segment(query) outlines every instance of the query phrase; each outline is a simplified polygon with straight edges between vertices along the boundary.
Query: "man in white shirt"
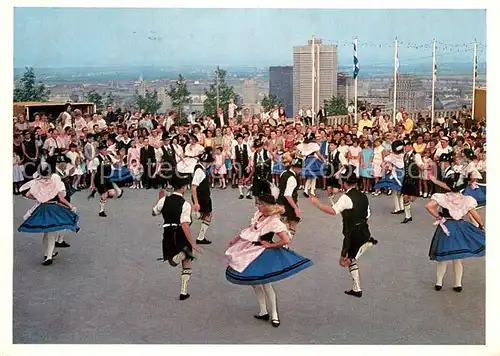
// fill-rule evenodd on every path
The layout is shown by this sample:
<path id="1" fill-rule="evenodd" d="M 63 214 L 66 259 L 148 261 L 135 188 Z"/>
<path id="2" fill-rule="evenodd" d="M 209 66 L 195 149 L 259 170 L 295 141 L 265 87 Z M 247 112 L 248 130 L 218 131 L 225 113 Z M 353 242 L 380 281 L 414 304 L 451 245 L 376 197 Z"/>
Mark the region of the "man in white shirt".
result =
<path id="1" fill-rule="evenodd" d="M 187 119 L 188 123 L 192 124 L 192 125 L 196 124 L 196 112 L 190 112 L 192 113 L 188 115 Z"/>
<path id="2" fill-rule="evenodd" d="M 298 206 L 299 175 L 302 169 L 303 163 L 303 159 L 297 158 L 289 162 L 284 159 L 283 164 L 290 167 L 281 174 L 278 183 L 280 192 L 278 202 L 285 207 L 284 217 L 287 223 L 290 235 L 290 243 L 295 235 L 297 226 L 301 219 L 302 213 Z"/>
<path id="3" fill-rule="evenodd" d="M 339 264 L 344 267 L 348 267 L 353 283 L 352 289 L 344 293 L 348 295 L 360 298 L 362 297 L 362 291 L 360 285 L 359 270 L 357 261 L 369 248 L 378 243 L 371 235 L 368 224 L 368 220 L 371 214 L 368 199 L 366 195 L 356 189 L 358 178 L 355 173 L 356 167 L 349 164 L 342 176 L 342 180 L 345 184 L 347 189 L 337 202 L 330 207 L 319 203 L 319 201 L 315 196 L 311 196 L 311 201 L 317 208 L 326 213 L 332 215 L 342 215 L 343 221 L 343 229 L 344 239 Z"/>
<path id="4" fill-rule="evenodd" d="M 404 162 L 404 173 L 401 192 L 403 196 L 403 201 L 405 218 L 401 223 L 405 224 L 412 221 L 411 208 L 411 202 L 420 196 L 419 185 L 420 173 L 423 169 L 424 165 L 420 154 L 415 152 L 413 148 L 413 145 L 410 139 L 403 140 L 405 153 L 403 160 Z"/>
<path id="5" fill-rule="evenodd" d="M 454 150 L 453 149 L 449 144 L 449 137 L 445 136 L 442 136 L 440 140 L 440 145 L 437 145 L 436 150 L 434 157 L 434 160 L 438 163 L 439 159 L 443 153 L 450 153 Z"/>
<path id="6" fill-rule="evenodd" d="M 194 258 L 193 250 L 200 253 L 201 249 L 197 245 L 192 237 L 190 230 L 191 218 L 191 206 L 183 197 L 186 187 L 189 183 L 189 177 L 186 175 L 182 175 L 175 171 L 171 181 L 174 191 L 171 196 L 165 197 L 164 189 L 159 191 L 159 200 L 153 208 L 152 215 L 155 216 L 162 214 L 164 220 L 162 248 L 163 252 L 163 261 L 168 261 L 171 266 L 175 267 L 181 262 L 182 266 L 180 300 L 186 300 L 190 296 L 187 291 L 188 283 L 191 276 L 191 262 Z"/>
<path id="7" fill-rule="evenodd" d="M 308 125 L 312 125 L 312 121 L 313 117 L 312 110 L 313 109 L 309 108 L 306 110 L 305 117 L 305 124 Z"/>

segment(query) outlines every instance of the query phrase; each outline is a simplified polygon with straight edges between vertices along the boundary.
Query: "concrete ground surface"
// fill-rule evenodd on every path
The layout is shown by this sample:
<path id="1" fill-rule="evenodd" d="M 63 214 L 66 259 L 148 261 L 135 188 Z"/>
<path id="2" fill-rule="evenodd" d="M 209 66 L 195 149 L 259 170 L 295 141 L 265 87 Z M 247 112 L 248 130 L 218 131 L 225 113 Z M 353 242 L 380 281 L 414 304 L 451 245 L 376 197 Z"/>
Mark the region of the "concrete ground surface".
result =
<path id="1" fill-rule="evenodd" d="M 161 256 L 162 218 L 151 216 L 151 208 L 156 203 L 158 192 L 126 189 L 124 197 L 107 203 L 107 219 L 97 216 L 99 199 L 87 200 L 87 192 L 78 192 L 72 197 L 81 219 L 81 231 L 77 234 L 69 233 L 70 248 L 61 249 L 52 266 L 42 266 L 42 240 L 40 234 L 14 233 L 13 343 L 74 343 L 193 344 L 275 344 L 485 344 L 485 258 L 464 260 L 463 292 L 459 294 L 453 291 L 453 267 L 449 265 L 442 292 L 434 291 L 436 264 L 428 259 L 428 250 L 434 228 L 432 219 L 424 209 L 425 200 L 419 199 L 413 206 L 414 221 L 406 225 L 399 224 L 403 217 L 388 214 L 393 208 L 391 196 L 370 197 L 372 214 L 370 228 L 379 244 L 362 256 L 359 263 L 363 296 L 360 300 L 343 293 L 352 286 L 348 270 L 340 267 L 338 261 L 342 240 L 340 217 L 332 217 L 315 210 L 310 202 L 301 197 L 299 203 L 304 214 L 292 247 L 299 253 L 312 259 L 315 266 L 275 284 L 281 321 L 279 329 L 252 317 L 258 310 L 258 303 L 251 287 L 231 285 L 225 278 L 224 252 L 230 239 L 245 227 L 254 211 L 253 200 L 238 200 L 237 190 L 212 191 L 215 216 L 207 236 L 214 244 L 202 247 L 204 251 L 194 263 L 189 289 L 191 296 L 187 301 L 178 301 L 181 270 L 155 260 Z M 34 203 L 23 198 L 14 197 L 14 228 L 18 227 L 25 212 Z M 191 229 L 197 234 L 201 222 L 195 221 Z M 326 194 L 322 191 L 317 194 L 327 203 Z"/>

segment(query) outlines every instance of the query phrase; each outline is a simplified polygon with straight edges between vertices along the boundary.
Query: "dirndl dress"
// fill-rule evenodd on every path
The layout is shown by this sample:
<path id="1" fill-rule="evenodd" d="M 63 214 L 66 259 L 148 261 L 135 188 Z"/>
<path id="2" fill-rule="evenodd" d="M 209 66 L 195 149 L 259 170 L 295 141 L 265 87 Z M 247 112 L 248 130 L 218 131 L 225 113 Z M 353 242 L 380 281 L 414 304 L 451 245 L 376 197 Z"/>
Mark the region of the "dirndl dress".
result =
<path id="1" fill-rule="evenodd" d="M 109 182 L 121 182 L 132 181 L 133 177 L 129 170 L 126 166 L 121 166 L 118 168 L 113 168 L 112 171 L 111 175 L 109 179 Z"/>
<path id="2" fill-rule="evenodd" d="M 478 184 L 471 184 L 466 187 L 462 192 L 463 195 L 472 197 L 477 201 L 478 207 L 482 207 L 486 206 L 486 185 L 477 183 Z"/>
<path id="3" fill-rule="evenodd" d="M 282 154 L 279 154 L 278 161 L 279 162 L 273 162 L 272 170 L 272 174 L 275 175 L 279 175 L 286 170 L 285 166 L 282 160 Z"/>
<path id="4" fill-rule="evenodd" d="M 404 168 L 393 168 L 393 170 L 387 174 L 375 184 L 374 188 L 375 190 L 382 189 L 388 189 L 400 192 L 402 188 L 402 182 L 404 174 Z"/>
<path id="5" fill-rule="evenodd" d="M 18 229 L 19 232 L 36 233 L 40 233 L 53 232 L 65 230 L 78 231 L 79 229 L 78 225 L 79 217 L 76 213 L 54 201 L 48 202 L 37 205 L 25 215 L 25 220 Z"/>
<path id="6" fill-rule="evenodd" d="M 258 211 L 255 215 L 251 225 L 240 233 L 240 239 L 232 246 L 225 253 L 228 258 L 228 266 L 226 270 L 226 279 L 231 283 L 239 285 L 258 285 L 275 282 L 279 281 L 292 276 L 305 269 L 312 266 L 312 261 L 286 248 L 263 248 L 258 241 L 271 241 L 275 233 L 283 232 L 287 231 L 286 225 L 280 221 L 279 215 L 265 217 Z"/>
<path id="7" fill-rule="evenodd" d="M 439 261 L 444 261 L 477 257 L 483 257 L 485 254 L 485 232 L 469 222 L 462 219 L 471 209 L 476 208 L 477 204 L 474 198 L 457 193 L 447 193 L 445 194 L 437 193 L 432 195 L 431 199 L 436 201 L 444 210 L 442 215 L 445 216 L 443 220 L 437 222 L 438 225 L 433 235 L 429 251 L 429 256 L 431 260 Z"/>
<path id="8" fill-rule="evenodd" d="M 301 177 L 302 176 L 306 178 L 315 178 L 322 177 L 324 174 L 325 169 L 322 161 L 316 158 L 317 157 L 313 154 L 306 157 L 305 158 L 303 166 L 301 173 Z"/>

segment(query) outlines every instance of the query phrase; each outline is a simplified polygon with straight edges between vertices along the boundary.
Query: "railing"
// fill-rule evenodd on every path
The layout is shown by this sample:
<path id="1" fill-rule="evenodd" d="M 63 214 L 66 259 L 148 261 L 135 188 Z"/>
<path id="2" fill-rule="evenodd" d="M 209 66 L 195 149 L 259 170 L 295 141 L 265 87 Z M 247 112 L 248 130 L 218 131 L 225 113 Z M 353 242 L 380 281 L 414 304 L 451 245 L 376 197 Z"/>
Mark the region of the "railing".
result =
<path id="1" fill-rule="evenodd" d="M 341 115 L 337 116 L 331 116 L 327 117 L 327 124 L 335 126 L 340 125 L 350 125 L 354 124 L 355 120 L 353 115 Z M 435 110 L 435 119 L 455 116 L 459 117 L 460 109 L 445 109 L 443 110 Z M 420 113 L 425 119 L 428 115 L 430 118 L 431 114 L 429 110 L 420 110 L 422 111 L 407 112 L 407 116 L 412 120 L 416 120 Z M 393 110 L 382 110 L 382 114 L 391 114 Z M 358 114 L 358 119 L 360 118 L 360 114 Z"/>

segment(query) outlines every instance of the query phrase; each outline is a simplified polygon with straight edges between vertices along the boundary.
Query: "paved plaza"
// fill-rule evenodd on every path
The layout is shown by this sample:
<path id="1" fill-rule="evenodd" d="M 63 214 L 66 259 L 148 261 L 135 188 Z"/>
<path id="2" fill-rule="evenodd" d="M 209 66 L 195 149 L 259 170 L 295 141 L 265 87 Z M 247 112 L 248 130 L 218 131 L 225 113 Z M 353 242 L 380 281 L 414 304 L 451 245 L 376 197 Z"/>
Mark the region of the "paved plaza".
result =
<path id="1" fill-rule="evenodd" d="M 401 225 L 402 216 L 389 215 L 393 207 L 392 198 L 386 196 L 370 197 L 372 214 L 370 229 L 379 243 L 359 260 L 363 296 L 360 300 L 343 294 L 352 285 L 348 270 L 340 267 L 338 261 L 342 241 L 340 217 L 332 217 L 315 210 L 311 203 L 303 198 L 299 202 L 304 218 L 298 229 L 293 248 L 299 253 L 312 259 L 315 266 L 276 284 L 281 325 L 278 329 L 252 317 L 259 309 L 252 287 L 233 285 L 226 281 L 224 252 L 230 239 L 245 227 L 254 211 L 253 201 L 239 200 L 237 190 L 213 191 L 215 215 L 207 237 L 214 244 L 202 247 L 204 252 L 194 263 L 189 289 L 191 296 L 187 301 L 178 301 L 181 270 L 155 260 L 161 256 L 162 218 L 151 216 L 151 208 L 156 203 L 158 191 L 126 190 L 121 200 L 112 200 L 107 205 L 107 218 L 97 217 L 99 199 L 87 200 L 87 192 L 76 193 L 72 200 L 80 215 L 82 229 L 78 234 L 70 233 L 67 239 L 72 247 L 60 250 L 52 266 L 42 266 L 42 236 L 14 232 L 13 343 L 99 343 L 170 344 L 189 343 L 242 344 L 269 343 L 292 344 L 485 344 L 485 258 L 464 260 L 463 293 L 453 292 L 453 267 L 449 265 L 442 292 L 434 291 L 436 264 L 428 259 L 428 250 L 434 228 L 421 198 L 413 206 L 413 223 Z M 18 227 L 26 210 L 33 205 L 32 201 L 14 197 L 14 228 Z M 192 229 L 196 237 L 201 223 L 194 221 Z M 319 192 L 320 199 L 327 201 L 325 192 Z"/>

